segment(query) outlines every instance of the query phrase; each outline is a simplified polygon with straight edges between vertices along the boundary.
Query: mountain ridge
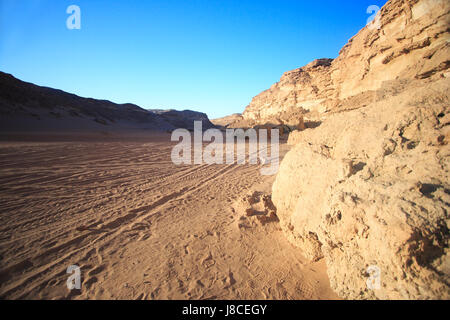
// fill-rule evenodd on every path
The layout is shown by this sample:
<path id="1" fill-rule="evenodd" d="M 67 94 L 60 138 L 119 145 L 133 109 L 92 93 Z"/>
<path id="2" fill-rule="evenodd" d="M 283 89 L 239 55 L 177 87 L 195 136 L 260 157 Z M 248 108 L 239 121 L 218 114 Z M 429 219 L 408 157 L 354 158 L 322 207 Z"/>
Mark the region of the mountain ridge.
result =
<path id="1" fill-rule="evenodd" d="M 37 85 L 17 79 L 12 75 L 0 71 L 0 132 L 40 132 L 44 131 L 53 132 L 113 130 L 140 130 L 160 132 L 170 131 L 179 128 L 192 128 L 194 119 L 204 122 L 204 127 L 208 128 L 213 127 L 206 114 L 194 111 L 169 111 L 170 117 L 164 115 L 164 112 L 153 112 L 130 103 L 118 104 L 107 100 L 81 97 L 75 94 L 66 92 L 62 90 Z M 189 117 L 184 118 L 188 113 Z"/>

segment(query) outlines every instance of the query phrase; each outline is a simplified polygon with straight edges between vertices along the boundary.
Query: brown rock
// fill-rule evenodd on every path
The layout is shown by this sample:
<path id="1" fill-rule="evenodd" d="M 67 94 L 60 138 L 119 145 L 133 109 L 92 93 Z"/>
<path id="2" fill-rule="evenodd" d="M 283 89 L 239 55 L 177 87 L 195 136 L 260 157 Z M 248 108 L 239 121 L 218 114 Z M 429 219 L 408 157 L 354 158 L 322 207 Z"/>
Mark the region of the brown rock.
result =
<path id="1" fill-rule="evenodd" d="M 444 75 L 450 66 L 450 48 L 448 27 L 450 23 L 450 3 L 446 0 L 391 0 L 382 9 L 380 15 L 380 29 L 365 27 L 343 47 L 337 59 L 318 59 L 301 68 L 286 72 L 277 83 L 254 98 L 242 115 L 245 121 L 256 124 L 265 122 L 284 113 L 291 114 L 290 120 L 295 118 L 295 112 L 302 112 L 307 119 L 311 113 L 335 112 L 363 107 L 374 101 L 382 100 L 384 95 L 393 94 L 407 84 L 399 85 L 398 79 L 426 79 L 436 75 Z"/>
<path id="2" fill-rule="evenodd" d="M 283 229 L 290 240 L 301 248 L 307 257 L 313 260 L 325 257 L 331 284 L 338 294 L 345 298 L 436 299 L 449 299 L 449 228 L 448 205 L 450 201 L 449 164 L 450 148 L 438 142 L 447 126 L 438 123 L 439 115 L 450 113 L 449 82 L 444 79 L 429 83 L 418 83 L 399 95 L 372 104 L 366 108 L 332 115 L 319 128 L 302 132 L 302 140 L 285 156 L 273 187 L 273 200 Z M 374 264 L 381 269 L 381 290 L 369 290 L 366 285 L 367 276 L 366 269 Z"/>
<path id="3" fill-rule="evenodd" d="M 301 248 L 303 253 L 313 261 L 325 257 L 332 287 L 343 298 L 420 299 L 450 299 L 449 219 L 448 208 L 450 202 L 449 149 L 450 118 L 449 43 L 450 2 L 442 0 L 391 0 L 381 9 L 380 29 L 365 28 L 349 41 L 334 61 L 319 61 L 285 74 L 280 82 L 254 99 L 244 113 L 243 117 L 257 121 L 284 112 L 285 108 L 296 107 L 321 113 L 319 127 L 290 133 L 289 143 L 296 145 L 284 158 L 273 188 L 273 199 L 282 228 L 289 239 Z M 374 266 L 380 271 L 380 289 L 371 289 L 367 284 Z"/>

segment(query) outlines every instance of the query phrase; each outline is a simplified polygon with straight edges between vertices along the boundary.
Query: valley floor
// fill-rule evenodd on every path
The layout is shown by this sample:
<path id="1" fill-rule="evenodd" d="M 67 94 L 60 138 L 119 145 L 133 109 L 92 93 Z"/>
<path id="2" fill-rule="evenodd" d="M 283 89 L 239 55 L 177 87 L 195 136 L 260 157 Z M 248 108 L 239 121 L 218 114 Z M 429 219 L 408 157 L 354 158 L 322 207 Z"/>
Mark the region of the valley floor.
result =
<path id="1" fill-rule="evenodd" d="M 324 262 L 310 263 L 302 257 L 301 252 L 285 239 L 277 222 L 262 224 L 253 223 L 244 228 L 239 226 L 240 213 L 232 206 L 241 198 L 252 191 L 269 192 L 276 176 L 261 176 L 258 165 L 209 165 L 175 166 L 169 158 L 173 144 L 167 143 L 169 137 L 152 141 L 92 142 L 1 142 L 0 148 L 0 297 L 4 299 L 284 299 L 334 299 L 338 297 L 330 289 Z M 82 290 L 68 290 L 65 283 L 70 275 L 65 272 L 70 265 L 81 266 Z M 287 145 L 281 145 L 282 155 L 287 151 Z"/>

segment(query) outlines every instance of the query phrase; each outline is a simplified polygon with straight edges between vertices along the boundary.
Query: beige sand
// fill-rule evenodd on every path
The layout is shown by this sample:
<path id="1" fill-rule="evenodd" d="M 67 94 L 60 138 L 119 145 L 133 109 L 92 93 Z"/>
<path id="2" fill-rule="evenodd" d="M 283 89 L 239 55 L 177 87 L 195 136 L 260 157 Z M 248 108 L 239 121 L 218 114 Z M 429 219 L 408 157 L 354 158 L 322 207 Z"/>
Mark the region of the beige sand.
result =
<path id="1" fill-rule="evenodd" d="M 171 162 L 170 153 L 172 146 L 166 137 L 155 141 L 39 142 L 4 142 L 0 144 L 0 297 L 7 299 L 223 299 L 334 299 L 338 297 L 330 289 L 324 262 L 311 263 L 302 257 L 301 252 L 286 240 L 277 221 L 264 224 L 252 222 L 239 226 L 243 213 L 234 207 L 243 196 L 254 191 L 269 192 L 276 176 L 261 176 L 257 165 L 218 165 L 176 166 Z M 82 290 L 68 291 L 66 268 L 73 264 L 81 266 Z M 283 155 L 288 147 L 284 144 L 281 149 Z"/>

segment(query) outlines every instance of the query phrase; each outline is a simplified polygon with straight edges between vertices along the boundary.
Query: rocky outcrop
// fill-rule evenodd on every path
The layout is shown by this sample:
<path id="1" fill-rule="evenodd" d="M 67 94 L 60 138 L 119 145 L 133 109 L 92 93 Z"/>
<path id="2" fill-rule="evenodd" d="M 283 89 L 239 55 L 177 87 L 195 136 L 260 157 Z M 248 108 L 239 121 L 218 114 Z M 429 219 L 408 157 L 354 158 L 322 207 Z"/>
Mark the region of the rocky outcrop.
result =
<path id="1" fill-rule="evenodd" d="M 450 299 L 449 217 L 450 191 L 449 160 L 450 152 L 450 84 L 448 66 L 449 15 L 450 3 L 446 1 L 394 1 L 387 3 L 380 13 L 381 29 L 364 29 L 344 47 L 339 58 L 332 62 L 328 70 L 333 85 L 325 105 L 328 111 L 318 127 L 291 134 L 289 142 L 295 145 L 282 162 L 274 185 L 272 198 L 283 230 L 289 239 L 311 260 L 325 258 L 332 288 L 343 298 L 416 299 Z M 367 282 L 373 280 L 372 270 L 379 270 L 380 288 L 371 286 Z M 359 67 L 364 61 L 364 68 Z"/>
<path id="2" fill-rule="evenodd" d="M 204 130 L 215 127 L 213 123 L 209 120 L 207 115 L 204 113 L 189 110 L 179 111 L 171 109 L 169 110 L 159 110 L 156 109 L 152 110 L 148 110 L 160 116 L 164 120 L 169 123 L 176 128 L 182 128 L 192 130 L 194 129 L 194 121 L 202 121 L 202 129 Z"/>
<path id="3" fill-rule="evenodd" d="M 242 116 L 240 113 L 236 113 L 234 114 L 220 118 L 215 119 L 211 120 L 212 123 L 217 126 L 221 127 L 226 128 L 230 125 L 236 122 L 243 120 Z"/>
<path id="4" fill-rule="evenodd" d="M 261 123 L 269 122 L 281 113 L 295 109 L 303 109 L 307 119 L 310 114 L 335 112 L 363 107 L 379 98 L 376 92 L 392 81 L 400 79 L 425 79 L 450 67 L 450 45 L 448 41 L 450 20 L 449 13 L 449 2 L 445 0 L 391 0 L 381 10 L 375 24 L 364 28 L 343 47 L 337 59 L 319 59 L 304 67 L 287 72 L 282 76 L 280 81 L 254 98 L 243 114 L 246 120 Z"/>
<path id="5" fill-rule="evenodd" d="M 247 229 L 259 225 L 263 226 L 272 223 L 278 222 L 279 220 L 276 214 L 276 209 L 273 204 L 270 195 L 263 192 L 255 191 L 249 193 L 244 197 L 236 201 L 233 206 L 233 212 L 236 213 L 238 227 L 241 229 Z"/>
<path id="6" fill-rule="evenodd" d="M 318 128 L 303 131 L 297 145 L 285 156 L 273 187 L 273 199 L 283 229 L 290 240 L 301 248 L 303 253 L 312 260 L 325 258 L 332 287 L 341 296 L 347 298 L 416 299 L 437 298 L 450 299 L 449 217 L 450 189 L 449 163 L 450 117 L 449 81 L 445 78 L 411 87 L 411 90 L 361 109 L 332 115 Z M 376 265 L 381 271 L 381 289 L 369 290 L 366 284 L 368 278 L 367 267 Z"/>
<path id="7" fill-rule="evenodd" d="M 330 69 L 333 59 L 320 59 L 314 61 L 306 66 L 298 69 L 287 72 L 281 77 L 280 82 L 276 83 L 269 89 L 256 96 L 245 110 L 243 114 L 244 119 L 258 123 L 271 122 L 282 114 L 289 116 L 290 113 L 312 111 L 325 112 L 329 91 L 333 89 L 330 74 Z"/>

